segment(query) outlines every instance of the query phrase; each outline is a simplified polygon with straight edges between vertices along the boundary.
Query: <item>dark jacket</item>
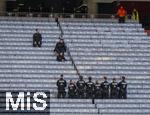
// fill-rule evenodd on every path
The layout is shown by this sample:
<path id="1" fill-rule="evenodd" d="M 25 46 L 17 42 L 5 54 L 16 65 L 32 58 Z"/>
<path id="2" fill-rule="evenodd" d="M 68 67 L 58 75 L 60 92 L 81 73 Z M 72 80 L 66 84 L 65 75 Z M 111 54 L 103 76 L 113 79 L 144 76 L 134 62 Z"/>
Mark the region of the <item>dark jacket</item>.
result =
<path id="1" fill-rule="evenodd" d="M 118 89 L 118 83 L 116 82 L 112 82 L 110 85 L 111 92 L 119 90 Z"/>
<path id="2" fill-rule="evenodd" d="M 95 84 L 94 88 L 94 92 L 97 93 L 101 93 L 102 90 L 101 85 L 102 84 Z"/>
<path id="3" fill-rule="evenodd" d="M 76 84 L 79 91 L 80 90 L 84 90 L 86 85 L 85 81 L 83 80 L 78 80 Z"/>
<path id="4" fill-rule="evenodd" d="M 94 90 L 94 83 L 90 81 L 88 82 L 86 82 L 86 88 L 87 92 L 93 92 Z"/>
<path id="5" fill-rule="evenodd" d="M 103 81 L 105 82 L 102 82 L 101 86 L 103 91 L 109 90 L 109 82 L 107 81 Z"/>
<path id="6" fill-rule="evenodd" d="M 55 47 L 54 51 L 56 51 L 58 53 L 62 53 L 66 52 L 66 46 L 64 42 L 63 43 L 59 42 L 58 42 Z"/>
<path id="7" fill-rule="evenodd" d="M 58 91 L 59 90 L 65 90 L 65 88 L 67 85 L 67 84 L 66 80 L 62 79 L 59 79 L 57 82 Z"/>
<path id="8" fill-rule="evenodd" d="M 42 40 L 42 37 L 40 33 L 35 33 L 34 32 L 33 39 L 38 40 Z"/>
<path id="9" fill-rule="evenodd" d="M 127 90 L 127 85 L 126 81 L 121 80 L 123 81 L 119 82 L 118 87 L 119 85 L 119 90 L 122 91 L 126 92 Z"/>

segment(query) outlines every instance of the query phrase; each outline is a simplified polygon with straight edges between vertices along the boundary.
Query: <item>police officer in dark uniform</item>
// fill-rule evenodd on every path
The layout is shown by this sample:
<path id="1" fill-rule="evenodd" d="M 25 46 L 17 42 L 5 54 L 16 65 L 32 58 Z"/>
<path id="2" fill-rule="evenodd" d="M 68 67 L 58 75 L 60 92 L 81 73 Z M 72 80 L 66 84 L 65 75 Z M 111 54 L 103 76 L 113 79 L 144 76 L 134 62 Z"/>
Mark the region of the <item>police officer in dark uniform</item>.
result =
<path id="1" fill-rule="evenodd" d="M 66 79 L 65 81 L 62 74 L 60 78 L 57 82 L 58 92 L 58 93 L 57 97 L 60 98 L 65 98 L 66 93 L 65 89 L 67 85 Z"/>
<path id="2" fill-rule="evenodd" d="M 115 78 L 113 78 L 113 80 L 110 85 L 110 98 L 115 99 L 119 98 L 118 97 L 118 83 L 117 83 Z"/>
<path id="3" fill-rule="evenodd" d="M 109 97 L 109 82 L 107 81 L 107 77 L 104 77 L 104 83 L 103 81 L 101 85 L 102 89 L 102 98 L 104 99 L 108 99 Z"/>
<path id="4" fill-rule="evenodd" d="M 125 78 L 126 77 L 122 76 L 122 80 L 120 81 L 118 85 L 119 87 L 119 98 L 122 99 L 127 99 L 127 84 L 125 80 Z"/>
<path id="5" fill-rule="evenodd" d="M 94 87 L 94 83 L 92 82 L 92 78 L 91 77 L 87 78 L 90 80 L 87 82 L 86 83 L 86 98 L 88 98 L 93 99 Z"/>
<path id="6" fill-rule="evenodd" d="M 77 94 L 78 98 L 85 98 L 85 88 L 86 84 L 84 80 L 83 81 L 83 76 L 80 76 L 80 77 L 76 84 L 77 88 Z"/>
<path id="7" fill-rule="evenodd" d="M 34 33 L 33 38 L 33 47 L 38 47 L 36 46 L 41 47 L 42 43 L 42 36 L 39 32 L 37 28 L 36 31 L 36 33 Z"/>
<path id="8" fill-rule="evenodd" d="M 72 81 L 74 80 L 70 80 L 70 82 L 68 86 L 68 97 L 71 98 L 76 98 L 76 86 L 74 82 Z"/>
<path id="9" fill-rule="evenodd" d="M 97 80 L 94 87 L 94 95 L 95 99 L 101 99 L 102 97 L 102 90 L 101 85 L 98 80 Z"/>

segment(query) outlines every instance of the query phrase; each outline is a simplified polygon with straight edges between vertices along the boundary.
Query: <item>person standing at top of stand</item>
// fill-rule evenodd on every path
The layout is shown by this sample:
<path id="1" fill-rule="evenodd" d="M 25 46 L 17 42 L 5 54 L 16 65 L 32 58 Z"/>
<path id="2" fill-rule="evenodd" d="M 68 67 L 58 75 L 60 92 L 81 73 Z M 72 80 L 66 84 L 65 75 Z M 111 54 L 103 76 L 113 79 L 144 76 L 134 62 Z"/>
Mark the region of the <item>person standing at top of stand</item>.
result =
<path id="1" fill-rule="evenodd" d="M 137 10 L 135 9 L 133 9 L 132 14 L 132 19 L 139 22 L 139 14 Z"/>
<path id="2" fill-rule="evenodd" d="M 59 17 L 57 16 L 55 17 L 55 21 L 57 24 L 58 27 L 59 25 Z"/>
<path id="3" fill-rule="evenodd" d="M 123 6 L 122 6 L 118 9 L 117 14 L 119 18 L 119 23 L 125 23 L 125 18 L 127 13 Z"/>

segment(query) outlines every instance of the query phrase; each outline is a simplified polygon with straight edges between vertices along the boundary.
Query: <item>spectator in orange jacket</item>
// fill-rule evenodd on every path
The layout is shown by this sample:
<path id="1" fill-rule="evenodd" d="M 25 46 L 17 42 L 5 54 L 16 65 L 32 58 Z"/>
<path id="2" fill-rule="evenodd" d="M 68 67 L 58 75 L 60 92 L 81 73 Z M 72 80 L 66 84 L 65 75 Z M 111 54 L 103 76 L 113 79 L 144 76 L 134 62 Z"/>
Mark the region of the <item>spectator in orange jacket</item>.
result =
<path id="1" fill-rule="evenodd" d="M 118 10 L 117 14 L 119 18 L 119 23 L 124 23 L 125 21 L 126 11 L 122 5 Z"/>

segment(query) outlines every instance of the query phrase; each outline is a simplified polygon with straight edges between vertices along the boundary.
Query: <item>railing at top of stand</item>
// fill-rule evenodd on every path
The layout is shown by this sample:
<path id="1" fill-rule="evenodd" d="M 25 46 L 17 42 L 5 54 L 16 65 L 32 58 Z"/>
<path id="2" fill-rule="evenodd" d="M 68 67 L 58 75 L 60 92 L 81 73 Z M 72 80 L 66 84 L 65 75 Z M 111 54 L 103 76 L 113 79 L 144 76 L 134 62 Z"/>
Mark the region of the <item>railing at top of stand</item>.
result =
<path id="1" fill-rule="evenodd" d="M 21 17 L 48 17 L 53 18 L 57 16 L 59 16 L 61 18 L 115 18 L 117 17 L 116 14 L 95 14 L 81 13 L 51 13 L 37 12 L 0 12 L 0 16 L 6 16 Z M 131 16 L 130 15 L 126 16 L 130 19 Z"/>

